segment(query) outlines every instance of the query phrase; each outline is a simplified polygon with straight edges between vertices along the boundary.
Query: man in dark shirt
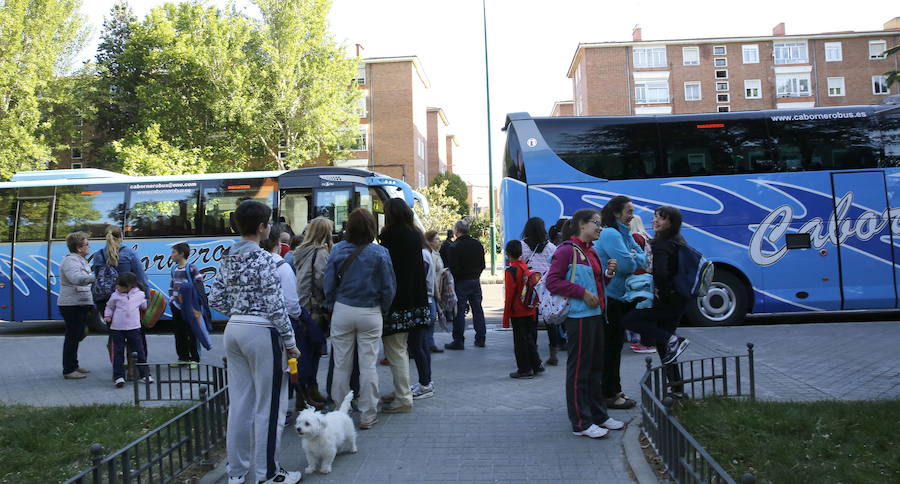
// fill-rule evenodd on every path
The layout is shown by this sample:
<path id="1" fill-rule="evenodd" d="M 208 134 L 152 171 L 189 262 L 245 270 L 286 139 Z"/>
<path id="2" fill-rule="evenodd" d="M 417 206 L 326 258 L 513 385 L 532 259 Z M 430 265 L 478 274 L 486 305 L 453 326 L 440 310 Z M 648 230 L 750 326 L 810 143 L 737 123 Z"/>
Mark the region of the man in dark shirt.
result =
<path id="1" fill-rule="evenodd" d="M 449 267 L 449 253 L 452 248 L 454 244 L 453 239 L 452 241 L 454 235 L 453 230 L 447 230 L 446 238 L 441 245 L 439 250 L 439 254 L 445 267 Z"/>
<path id="2" fill-rule="evenodd" d="M 466 316 L 465 309 L 467 305 L 471 308 L 475 333 L 475 346 L 484 347 L 486 334 L 485 318 L 482 306 L 482 293 L 480 283 L 480 276 L 485 268 L 485 252 L 481 243 L 469 235 L 469 222 L 460 219 L 455 226 L 456 240 L 449 251 L 448 264 L 455 281 L 455 289 L 458 301 L 457 313 L 453 325 L 453 342 L 444 346 L 448 349 L 455 350 L 464 350 L 464 333 L 466 326 Z"/>

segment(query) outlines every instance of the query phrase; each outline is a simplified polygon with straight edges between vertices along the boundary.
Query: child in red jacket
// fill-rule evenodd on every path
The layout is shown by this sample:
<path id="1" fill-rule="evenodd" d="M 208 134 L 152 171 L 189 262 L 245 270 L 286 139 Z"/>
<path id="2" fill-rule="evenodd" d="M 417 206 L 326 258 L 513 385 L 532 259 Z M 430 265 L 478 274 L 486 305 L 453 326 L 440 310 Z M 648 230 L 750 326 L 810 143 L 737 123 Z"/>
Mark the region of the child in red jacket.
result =
<path id="1" fill-rule="evenodd" d="M 537 374 L 544 371 L 537 349 L 536 341 L 537 337 L 537 326 L 536 309 L 527 307 L 520 298 L 525 282 L 525 276 L 530 269 L 520 258 L 522 254 L 521 241 L 513 240 L 506 244 L 506 255 L 509 260 L 509 265 L 505 271 L 505 301 L 503 317 L 504 326 L 511 321 L 513 332 L 515 356 L 518 370 L 509 374 L 511 378 L 524 379 L 531 379 Z"/>

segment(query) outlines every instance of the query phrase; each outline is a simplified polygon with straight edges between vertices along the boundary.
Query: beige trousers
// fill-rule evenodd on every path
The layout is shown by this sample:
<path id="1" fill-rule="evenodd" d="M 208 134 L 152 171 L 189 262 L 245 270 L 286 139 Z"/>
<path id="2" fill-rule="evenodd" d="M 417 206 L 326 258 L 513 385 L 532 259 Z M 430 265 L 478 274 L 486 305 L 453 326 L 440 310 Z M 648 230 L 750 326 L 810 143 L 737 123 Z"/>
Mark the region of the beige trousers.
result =
<path id="1" fill-rule="evenodd" d="M 382 337 L 385 351 L 385 355 L 389 362 L 393 378 L 395 400 L 392 406 L 411 406 L 413 402 L 410 387 L 409 364 L 409 359 L 407 345 L 408 333 L 398 333 Z"/>
<path id="2" fill-rule="evenodd" d="M 334 368 L 332 388 L 332 399 L 339 405 L 350 390 L 350 380 L 353 364 L 353 351 L 358 349 L 360 377 L 360 394 L 356 400 L 361 414 L 360 423 L 369 423 L 375 420 L 377 413 L 377 406 L 379 398 L 378 377 L 376 369 L 379 339 L 382 334 L 382 316 L 380 307 L 363 308 L 345 305 L 336 301 L 331 322 L 331 343 L 334 354 Z"/>

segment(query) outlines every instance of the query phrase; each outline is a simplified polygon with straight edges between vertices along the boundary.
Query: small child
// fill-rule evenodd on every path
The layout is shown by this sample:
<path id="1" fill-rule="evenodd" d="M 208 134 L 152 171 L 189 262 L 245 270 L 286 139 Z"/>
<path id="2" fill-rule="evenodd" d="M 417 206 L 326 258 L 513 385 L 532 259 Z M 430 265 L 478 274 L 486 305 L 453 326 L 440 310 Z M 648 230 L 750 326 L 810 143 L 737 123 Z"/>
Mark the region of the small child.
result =
<path id="1" fill-rule="evenodd" d="M 113 356 L 113 377 L 116 388 L 121 388 L 125 383 L 124 354 L 126 347 L 137 353 L 138 357 L 137 363 L 146 363 L 146 350 L 141 332 L 140 311 L 147 308 L 144 292 L 137 287 L 138 283 L 137 277 L 132 272 L 123 272 L 118 275 L 116 286 L 116 291 L 112 293 L 104 311 L 104 319 L 110 326 L 111 349 Z M 148 369 L 145 365 L 138 365 L 142 383 L 152 382 Z"/>
<path id="2" fill-rule="evenodd" d="M 523 304 L 520 298 L 525 281 L 525 275 L 529 269 L 525 262 L 520 260 L 522 253 L 521 241 L 513 240 L 507 243 L 505 250 L 510 265 L 505 269 L 505 300 L 503 316 L 504 325 L 510 321 L 513 329 L 514 349 L 518 370 L 509 374 L 510 378 L 529 379 L 544 371 L 537 349 L 536 342 L 537 323 L 536 312 L 535 308 L 529 308 Z"/>

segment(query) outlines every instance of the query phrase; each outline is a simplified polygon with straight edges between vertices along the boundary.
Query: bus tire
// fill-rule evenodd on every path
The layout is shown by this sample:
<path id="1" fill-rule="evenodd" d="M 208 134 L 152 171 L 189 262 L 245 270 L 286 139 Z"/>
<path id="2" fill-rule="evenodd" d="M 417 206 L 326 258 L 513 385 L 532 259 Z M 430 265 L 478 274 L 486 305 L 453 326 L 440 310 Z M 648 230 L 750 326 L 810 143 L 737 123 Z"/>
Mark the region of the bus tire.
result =
<path id="1" fill-rule="evenodd" d="M 90 332 L 100 334 L 104 334 L 108 333 L 108 326 L 104 320 L 103 322 L 103 313 L 101 308 L 95 308 L 88 317 L 87 324 Z"/>
<path id="2" fill-rule="evenodd" d="M 709 327 L 714 326 L 724 326 L 737 324 L 743 321 L 749 309 L 749 291 L 745 282 L 731 271 L 723 270 L 717 270 L 714 275 L 712 283 L 706 296 L 698 297 L 695 302 L 688 304 L 686 315 L 689 321 L 696 325 Z"/>

